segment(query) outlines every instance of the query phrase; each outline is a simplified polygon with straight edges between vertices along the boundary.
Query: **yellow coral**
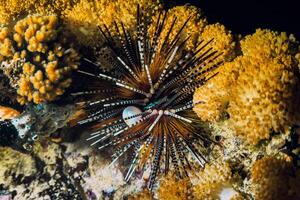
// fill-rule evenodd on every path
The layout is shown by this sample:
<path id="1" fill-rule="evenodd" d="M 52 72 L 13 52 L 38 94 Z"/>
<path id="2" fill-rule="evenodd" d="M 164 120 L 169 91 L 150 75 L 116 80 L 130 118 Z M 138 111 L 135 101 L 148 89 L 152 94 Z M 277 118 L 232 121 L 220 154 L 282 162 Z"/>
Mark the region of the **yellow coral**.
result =
<path id="1" fill-rule="evenodd" d="M 190 183 L 188 178 L 184 179 L 179 179 L 179 180 L 174 177 L 174 174 L 170 173 L 162 179 L 160 183 L 160 188 L 159 186 L 158 193 L 159 199 L 164 200 L 168 200 L 170 199 L 175 200 L 179 200 L 188 199 L 188 198 L 190 195 Z"/>
<path id="2" fill-rule="evenodd" d="M 12 23 L 12 22 L 22 18 L 29 14 L 44 14 L 42 15 L 51 14 L 59 14 L 64 11 L 70 9 L 74 5 L 77 0 L 28 0 L 24 1 L 20 0 L 0 0 L 0 23 L 3 24 L 8 24 Z"/>
<path id="3" fill-rule="evenodd" d="M 193 109 L 196 113 L 200 119 L 204 121 L 215 122 L 220 120 L 226 108 L 230 98 L 230 89 L 234 83 L 238 75 L 238 70 L 239 66 L 237 60 L 225 63 L 217 69 L 218 74 L 210 80 L 204 85 L 196 89 L 193 98 L 193 102 L 197 102 L 201 101 L 201 103 L 197 104 Z"/>
<path id="4" fill-rule="evenodd" d="M 187 42 L 186 44 L 186 48 L 189 49 L 194 48 L 198 38 L 200 32 L 203 31 L 204 27 L 207 23 L 206 19 L 202 16 L 202 14 L 199 9 L 193 6 L 186 5 L 184 6 L 177 6 L 168 11 L 167 17 L 165 23 L 162 33 L 161 32 L 158 48 L 160 48 L 168 34 L 174 20 L 176 20 L 176 22 L 173 27 L 168 38 L 169 41 L 172 41 L 175 37 L 186 21 L 189 19 L 185 27 L 186 28 L 182 30 L 181 35 L 182 38 L 185 39 L 190 36 L 190 38 Z M 158 14 L 153 17 L 153 23 L 151 23 L 149 29 L 149 33 L 150 35 L 154 35 L 155 28 L 157 19 L 159 14 Z"/>
<path id="5" fill-rule="evenodd" d="M 280 200 L 289 199 L 288 194 L 289 189 L 288 186 L 289 174 L 291 170 L 291 164 L 292 164 L 290 159 L 285 157 L 281 157 L 267 156 L 255 162 L 251 169 L 251 173 L 252 193 L 255 199 L 264 200 L 274 200 L 272 199 Z"/>
<path id="6" fill-rule="evenodd" d="M 256 145 L 260 140 L 269 138 L 272 130 L 278 132 L 284 132 L 289 126 L 292 120 L 293 106 L 298 79 L 294 73 L 296 66 L 292 45 L 295 40 L 291 40 L 284 34 L 259 29 L 256 33 L 251 36 L 247 36 L 241 43 L 242 50 L 244 55 L 239 59 L 240 73 L 234 86 L 233 86 L 230 104 L 228 111 L 231 119 L 238 135 L 242 136 L 249 142 Z"/>
<path id="7" fill-rule="evenodd" d="M 226 162 L 223 163 L 207 164 L 204 169 L 197 174 L 198 180 L 193 189 L 194 190 L 193 194 L 195 199 L 204 200 L 212 200 L 219 199 L 219 195 L 223 188 L 226 187 L 230 186 L 232 179 L 232 174 L 231 169 L 228 163 Z"/>
<path id="8" fill-rule="evenodd" d="M 194 110 L 201 119 L 207 121 L 218 121 L 224 112 L 227 104 L 229 103 L 229 107 L 228 111 L 232 122 L 236 130 L 237 134 L 242 136 L 247 139 L 250 143 L 255 144 L 261 140 L 269 138 L 271 130 L 279 132 L 287 129 L 294 115 L 292 105 L 296 98 L 295 93 L 298 81 L 294 73 L 298 63 L 296 56 L 297 48 L 294 48 L 296 42 L 293 36 L 287 37 L 286 33 L 280 33 L 258 29 L 255 34 L 246 37 L 241 42 L 242 55 L 236 58 L 231 63 L 226 63 L 218 69 L 218 75 L 210 80 L 206 85 L 196 90 L 194 97 L 194 102 L 203 101 L 202 103 L 197 105 Z M 221 27 L 217 28 L 215 24 L 207 27 L 207 36 L 211 29 L 222 29 Z M 229 37 L 225 35 L 223 30 L 223 37 L 230 41 Z M 224 41 L 219 43 L 225 45 Z M 206 35 L 204 31 L 201 35 Z"/>
<path id="9" fill-rule="evenodd" d="M 7 28 L 1 28 L 0 33 L 0 53 L 2 61 L 10 62 L 15 61 L 15 62 L 20 61 L 23 63 L 18 82 L 18 101 L 22 104 L 29 102 L 39 103 L 53 100 L 62 95 L 65 89 L 69 87 L 71 82 L 70 73 L 77 68 L 79 57 L 76 51 L 71 47 L 69 48 L 63 45 L 66 43 L 64 36 L 60 38 L 60 42 L 57 42 L 57 36 L 60 32 L 58 18 L 54 15 L 48 16 L 29 16 L 26 18 L 17 22 L 12 33 L 13 37 L 9 36 Z M 9 64 L 5 67 L 9 69 Z"/>
<path id="10" fill-rule="evenodd" d="M 27 1 L 19 0 L 0 0 L 0 23 L 2 24 L 6 24 L 13 20 L 15 17 L 23 14 L 28 10 L 30 10 L 33 6 L 36 0 L 25 0 Z"/>
<path id="11" fill-rule="evenodd" d="M 230 102 L 230 108 L 228 109 L 231 119 L 238 134 L 245 137 L 250 143 L 255 144 L 261 140 L 269 138 L 272 130 L 277 132 L 284 131 L 289 125 L 290 120 L 289 116 L 291 109 L 293 94 L 297 80 L 291 69 L 270 59 L 266 59 L 262 60 L 258 59 L 252 59 L 248 57 L 243 57 L 240 64 L 245 68 L 238 78 L 232 93 L 232 99 Z"/>
<path id="12" fill-rule="evenodd" d="M 80 0 L 37 0 L 35 3 L 33 11 L 30 12 L 32 13 L 36 13 L 45 15 L 54 14 L 62 14 L 67 10 L 69 10 L 73 8 L 73 6 Z"/>
<path id="13" fill-rule="evenodd" d="M 64 18 L 66 25 L 72 33 L 74 33 L 81 44 L 88 45 L 94 45 L 96 40 L 98 42 L 104 41 L 97 26 L 101 26 L 105 25 L 109 28 L 112 35 L 116 35 L 116 31 L 114 27 L 114 22 L 123 22 L 127 30 L 131 29 L 135 26 L 136 22 L 136 15 L 137 5 L 139 4 L 142 9 L 147 13 L 151 13 L 158 9 L 159 4 L 158 1 L 144 0 L 125 1 L 119 0 L 114 1 L 102 0 L 82 0 L 73 7 L 73 8 L 64 12 Z"/>
<path id="14" fill-rule="evenodd" d="M 235 42 L 233 36 L 230 31 L 226 29 L 224 25 L 218 23 L 214 24 L 206 25 L 203 31 L 200 35 L 199 40 L 202 41 L 207 42 L 213 39 L 213 40 L 209 46 L 207 46 L 207 49 L 210 48 L 215 51 L 216 51 L 223 54 L 217 59 L 221 60 L 225 60 L 227 61 L 233 59 L 235 55 Z"/>
<path id="15" fill-rule="evenodd" d="M 236 78 L 236 73 L 238 66 L 236 66 L 236 62 L 228 62 L 218 68 L 218 75 L 211 79 L 207 83 L 196 90 L 194 94 L 194 102 L 198 102 L 200 101 L 203 103 L 197 104 L 194 108 L 194 110 L 200 118 L 204 121 L 209 121 L 211 122 L 220 120 L 221 117 L 228 103 L 229 95 L 229 89 Z M 227 30 L 222 24 L 216 23 L 218 24 L 207 25 L 204 29 L 199 38 L 199 42 L 202 41 L 205 43 L 213 40 L 206 48 L 207 50 L 212 47 L 212 51 L 216 51 L 223 54 L 214 61 L 215 62 L 222 60 L 229 61 L 234 58 L 235 54 L 235 42 L 231 32 Z"/>
<path id="16" fill-rule="evenodd" d="M 254 59 L 258 58 L 271 58 L 277 62 L 284 64 L 285 66 L 289 66 L 293 64 L 294 55 L 295 55 L 298 49 L 292 47 L 296 41 L 293 35 L 288 36 L 284 31 L 280 33 L 264 29 L 257 29 L 253 35 L 249 35 L 245 37 L 245 39 L 241 41 L 241 48 L 244 56 L 250 56 Z"/>

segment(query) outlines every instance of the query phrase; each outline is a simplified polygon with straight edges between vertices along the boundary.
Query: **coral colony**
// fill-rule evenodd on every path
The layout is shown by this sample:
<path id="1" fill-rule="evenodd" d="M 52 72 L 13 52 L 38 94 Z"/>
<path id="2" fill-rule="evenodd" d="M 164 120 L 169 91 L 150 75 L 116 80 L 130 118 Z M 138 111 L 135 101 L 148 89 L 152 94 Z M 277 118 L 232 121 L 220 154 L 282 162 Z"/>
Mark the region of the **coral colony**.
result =
<path id="1" fill-rule="evenodd" d="M 200 129 L 199 121 L 191 109 L 201 101 L 193 103 L 192 98 L 193 92 L 216 74 L 210 72 L 221 63 L 214 60 L 221 54 L 211 48 L 205 49 L 211 42 L 200 41 L 192 51 L 184 51 L 183 46 L 191 37 L 181 38 L 181 32 L 185 29 L 190 17 L 186 20 L 180 29 L 174 33 L 175 37 L 169 38 L 177 19 L 174 19 L 161 44 L 159 45 L 161 34 L 164 30 L 167 12 L 160 11 L 157 19 L 153 35 L 147 34 L 149 18 L 137 7 L 137 30 L 133 33 L 126 31 L 122 23 L 115 23 L 115 27 L 118 37 L 116 42 L 106 26 L 99 28 L 111 51 L 113 58 L 111 64 L 116 67 L 108 73 L 91 73 L 80 69 L 78 72 L 99 81 L 94 86 L 94 90 L 88 90 L 72 93 L 73 96 L 85 96 L 88 100 L 78 102 L 92 113 L 78 123 L 83 124 L 94 122 L 95 126 L 93 133 L 87 140 L 92 141 L 91 146 L 98 146 L 99 150 L 111 145 L 116 146 L 117 150 L 113 155 L 113 163 L 128 150 L 133 149 L 134 151 L 132 158 L 125 180 L 128 181 L 137 168 L 145 168 L 146 163 L 151 162 L 150 185 L 151 189 L 162 165 L 164 165 L 164 172 L 168 173 L 171 163 L 179 177 L 187 176 L 187 172 L 184 166 L 189 164 L 186 153 L 189 152 L 198 162 L 203 167 L 206 161 L 206 157 L 196 146 L 206 146 L 213 141 Z M 89 59 L 84 58 L 85 62 L 92 63 Z M 114 43 L 122 44 L 118 48 Z"/>
<path id="2" fill-rule="evenodd" d="M 166 8 L 162 2 L 149 0 L 124 1 L 120 0 L 60 0 L 40 1 L 0 0 L 0 199 L 49 199 L 60 200 L 135 199 L 183 200 L 187 199 L 206 200 L 263 200 L 300 199 L 300 133 L 299 129 L 300 53 L 299 43 L 294 36 L 266 29 L 258 29 L 253 33 L 243 36 L 233 33 L 220 23 L 210 24 L 199 8 L 189 5 Z"/>

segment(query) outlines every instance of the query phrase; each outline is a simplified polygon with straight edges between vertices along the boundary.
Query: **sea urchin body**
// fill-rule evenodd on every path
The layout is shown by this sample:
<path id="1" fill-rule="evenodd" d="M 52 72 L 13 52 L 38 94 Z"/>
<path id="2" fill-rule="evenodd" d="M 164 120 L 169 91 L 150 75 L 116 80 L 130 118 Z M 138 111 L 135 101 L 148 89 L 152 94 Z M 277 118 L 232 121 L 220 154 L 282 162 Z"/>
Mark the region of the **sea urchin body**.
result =
<path id="1" fill-rule="evenodd" d="M 221 63 L 215 61 L 220 54 L 211 48 L 207 48 L 212 40 L 207 42 L 200 42 L 191 50 L 185 50 L 184 46 L 190 38 L 182 34 L 190 18 L 185 22 L 179 30 L 174 33 L 173 27 L 176 23 L 176 17 L 167 31 L 167 35 L 159 48 L 158 42 L 165 27 L 165 23 L 168 13 L 161 12 L 155 24 L 155 30 L 152 36 L 148 34 L 148 26 L 151 22 L 144 12 L 137 8 L 137 31 L 132 33 L 125 29 L 122 22 L 115 24 L 115 29 L 118 34 L 117 40 L 112 37 L 109 29 L 105 26 L 99 28 L 105 38 L 114 58 L 110 60 L 113 69 L 108 73 L 98 72 L 101 68 L 88 59 L 84 59 L 86 63 L 86 68 L 77 71 L 85 77 L 89 77 L 89 84 L 81 87 L 82 91 L 77 91 L 71 94 L 78 100 L 77 104 L 86 110 L 89 115 L 78 123 L 82 125 L 91 124 L 93 132 L 88 140 L 93 141 L 91 145 L 99 145 L 98 149 L 112 146 L 117 148 L 112 156 L 115 163 L 125 152 L 133 152 L 133 154 L 128 171 L 125 177 L 127 182 L 137 169 L 143 171 L 150 166 L 149 186 L 152 190 L 157 175 L 163 172 L 167 173 L 173 167 L 178 177 L 188 176 L 185 166 L 191 167 L 189 160 L 190 155 L 202 166 L 206 163 L 206 149 L 213 142 L 207 134 L 202 131 L 197 118 L 192 109 L 195 104 L 201 103 L 201 101 L 193 103 L 192 98 L 195 88 L 199 87 L 215 74 L 211 71 Z M 170 33 L 175 36 L 170 39 Z M 87 68 L 89 64 L 92 68 Z"/>

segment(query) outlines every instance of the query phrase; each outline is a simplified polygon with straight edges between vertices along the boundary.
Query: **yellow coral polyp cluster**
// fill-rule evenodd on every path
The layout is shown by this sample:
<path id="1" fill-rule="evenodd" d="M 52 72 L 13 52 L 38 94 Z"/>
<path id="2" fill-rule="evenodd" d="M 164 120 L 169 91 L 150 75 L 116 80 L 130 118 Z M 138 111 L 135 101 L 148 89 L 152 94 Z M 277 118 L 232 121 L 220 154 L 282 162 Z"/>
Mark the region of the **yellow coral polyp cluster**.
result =
<path id="1" fill-rule="evenodd" d="M 1 62 L 4 58 L 5 57 L 9 57 L 13 55 L 14 53 L 13 45 L 11 40 L 8 38 L 9 34 L 9 32 L 8 28 L 4 27 L 6 28 L 0 28 L 0 60 Z"/>
<path id="2" fill-rule="evenodd" d="M 284 132 L 290 124 L 290 118 L 291 106 L 296 83 L 296 78 L 291 69 L 287 69 L 284 65 L 277 63 L 273 60 L 267 59 L 263 60 L 247 58 L 241 59 L 241 66 L 245 67 L 244 72 L 239 77 L 233 90 L 233 94 L 228 111 L 237 133 L 247 139 L 248 142 L 255 144 L 264 139 L 269 139 L 272 131 L 279 132 Z"/>
<path id="3" fill-rule="evenodd" d="M 202 16 L 202 14 L 199 9 L 193 6 L 186 5 L 182 6 L 177 6 L 173 8 L 168 11 L 164 27 L 160 36 L 160 39 L 158 44 L 158 48 L 160 48 L 166 38 L 168 37 L 168 41 L 172 41 L 183 25 L 187 22 L 185 29 L 181 32 L 181 36 L 183 40 L 190 36 L 190 39 L 185 43 L 186 49 L 190 49 L 194 48 L 199 36 L 199 33 L 203 31 L 204 27 L 208 24 L 206 18 Z M 153 24 L 151 23 L 148 31 L 150 35 L 154 35 L 155 30 L 156 26 L 156 22 L 159 15 L 158 13 L 152 17 Z M 174 21 L 176 21 L 169 35 L 168 34 L 171 27 Z"/>
<path id="4" fill-rule="evenodd" d="M 297 41 L 293 35 L 288 35 L 284 32 L 278 33 L 278 32 L 262 29 L 257 29 L 253 35 L 249 35 L 245 37 L 245 39 L 241 41 L 241 48 L 244 56 L 250 56 L 253 58 L 271 58 L 278 62 L 282 63 L 286 66 L 290 66 L 295 58 L 295 54 L 297 53 L 297 48 L 293 48 L 292 45 Z"/>
<path id="5" fill-rule="evenodd" d="M 231 62 L 227 62 L 219 67 L 215 72 L 219 72 L 217 76 L 210 80 L 204 85 L 196 89 L 193 98 L 193 102 L 197 102 L 201 101 L 201 103 L 196 105 L 193 109 L 201 120 L 211 122 L 215 122 L 221 120 L 222 117 L 227 107 L 230 97 L 230 93 L 229 88 L 231 88 L 234 83 L 237 76 L 237 70 L 238 66 L 236 60 Z"/>
<path id="6" fill-rule="evenodd" d="M 77 1 L 78 0 L 25 0 L 27 1 L 19 0 L 0 0 L 0 24 L 6 24 L 8 25 L 15 21 L 16 21 L 30 14 L 50 15 L 51 14 L 63 14 L 66 10 L 70 10 L 72 7 Z"/>
<path id="7" fill-rule="evenodd" d="M 25 0 L 27 1 L 19 0 L 0 0 L 0 23 L 2 24 L 6 24 L 10 22 L 16 17 L 22 14 L 24 14 L 25 11 L 30 10 L 33 6 L 36 0 Z"/>
<path id="8" fill-rule="evenodd" d="M 253 35 L 246 36 L 240 43 L 241 55 L 237 57 L 231 62 L 227 62 L 217 70 L 218 75 L 213 78 L 205 85 L 197 89 L 194 95 L 194 102 L 203 101 L 203 103 L 196 105 L 194 110 L 202 120 L 213 122 L 220 120 L 224 113 L 228 112 L 232 124 L 237 135 L 242 137 L 248 142 L 252 144 L 257 144 L 260 140 L 269 139 L 273 131 L 278 132 L 286 132 L 294 119 L 296 94 L 299 81 L 295 73 L 298 69 L 297 48 L 297 42 L 293 36 L 288 36 L 284 33 L 280 33 L 267 30 L 258 29 Z M 220 45 L 219 50 L 217 44 L 212 45 L 216 50 L 221 51 L 224 46 L 230 47 L 230 42 L 224 42 L 226 37 L 230 41 L 223 30 L 219 32 L 223 32 L 223 37 L 219 37 Z M 204 32 L 201 34 L 209 38 L 210 29 L 222 30 L 221 26 L 217 29 L 214 25 L 207 29 L 207 33 Z M 232 58 L 225 50 L 225 54 Z"/>
<path id="9" fill-rule="evenodd" d="M 75 34 L 79 42 L 84 45 L 94 45 L 96 40 L 100 44 L 104 40 L 98 28 L 99 25 L 104 29 L 103 25 L 106 25 L 111 33 L 112 36 L 116 36 L 116 30 L 114 24 L 116 22 L 122 22 L 127 30 L 131 30 L 135 27 L 136 23 L 136 19 L 137 5 L 139 4 L 142 10 L 149 14 L 155 12 L 159 7 L 159 1 L 145 0 L 124 1 L 120 0 L 113 1 L 101 0 L 81 0 L 71 9 L 65 10 L 64 15 L 64 20 L 67 26 L 71 32 Z"/>
<path id="10" fill-rule="evenodd" d="M 189 199 L 189 198 L 191 195 L 191 189 L 190 191 L 191 184 L 189 179 L 188 178 L 184 179 L 179 179 L 175 178 L 174 174 L 170 173 L 168 175 L 161 180 L 159 190 L 158 188 L 158 193 L 159 199 L 163 200 L 167 200 L 171 199 L 176 200 Z"/>
<path id="11" fill-rule="evenodd" d="M 58 19 L 54 14 L 49 16 L 30 16 L 17 22 L 12 33 L 9 33 L 8 28 L 0 28 L 0 49 L 1 61 L 16 61 L 21 60 L 23 64 L 22 67 L 22 72 L 19 76 L 17 94 L 18 92 L 18 101 L 22 104 L 29 102 L 40 103 L 55 100 L 58 96 L 62 95 L 66 88 L 70 86 L 71 82 L 70 73 L 77 68 L 79 57 L 78 53 L 71 47 L 66 49 L 64 38 L 59 41 L 58 35 L 60 31 Z"/>
<path id="12" fill-rule="evenodd" d="M 232 174 L 231 169 L 228 163 L 226 162 L 223 163 L 207 164 L 204 169 L 197 174 L 198 180 L 193 189 L 194 191 L 194 197 L 195 199 L 204 200 L 212 200 L 219 199 L 219 195 L 221 191 L 224 187 L 229 186 L 232 180 Z"/>
<path id="13" fill-rule="evenodd" d="M 196 102 L 202 101 L 202 103 L 198 104 L 194 107 L 194 111 L 197 113 L 198 117 L 204 121 L 214 122 L 220 120 L 225 109 L 227 105 L 228 101 L 229 94 L 227 88 L 229 88 L 235 79 L 235 75 L 233 71 L 236 67 L 233 63 L 227 62 L 218 68 L 214 73 L 218 72 L 217 76 L 211 80 L 210 80 L 204 85 L 200 87 L 195 91 L 193 99 L 195 103 Z M 212 51 L 217 51 L 218 53 L 222 53 L 213 63 L 220 61 L 228 61 L 232 60 L 235 56 L 235 49 L 236 44 L 233 36 L 230 31 L 226 29 L 226 27 L 218 23 L 216 24 L 212 24 L 205 26 L 203 31 L 200 35 L 198 41 L 206 43 L 211 41 L 210 45 L 206 46 L 206 50 L 212 47 Z"/>
<path id="14" fill-rule="evenodd" d="M 215 23 L 217 24 L 210 24 L 206 26 L 205 27 L 202 33 L 200 34 L 199 41 L 200 42 L 203 40 L 205 42 L 212 40 L 211 44 L 207 47 L 207 49 L 211 47 L 213 50 L 223 54 L 217 59 L 222 60 L 224 60 L 229 61 L 235 57 L 235 43 L 233 35 L 232 36 L 231 31 L 227 30 L 225 26 L 219 23 Z"/>
<path id="15" fill-rule="evenodd" d="M 293 105 L 297 88 L 298 82 L 295 72 L 297 67 L 292 46 L 294 40 L 287 37 L 286 34 L 273 32 L 266 30 L 257 30 L 255 34 L 246 37 L 241 43 L 241 47 L 244 55 L 239 58 L 240 73 L 232 90 L 231 100 L 228 111 L 231 119 L 238 135 L 243 136 L 250 143 L 255 144 L 264 139 L 268 139 L 273 131 L 278 132 L 285 132 L 291 124 L 293 117 Z"/>
<path id="16" fill-rule="evenodd" d="M 255 162 L 251 169 L 251 178 L 250 180 L 252 184 L 252 193 L 255 199 L 265 200 L 269 200 L 278 199 L 276 200 L 293 199 L 289 195 L 289 184 L 288 184 L 292 167 L 291 158 L 284 156 L 283 157 L 267 156 Z"/>

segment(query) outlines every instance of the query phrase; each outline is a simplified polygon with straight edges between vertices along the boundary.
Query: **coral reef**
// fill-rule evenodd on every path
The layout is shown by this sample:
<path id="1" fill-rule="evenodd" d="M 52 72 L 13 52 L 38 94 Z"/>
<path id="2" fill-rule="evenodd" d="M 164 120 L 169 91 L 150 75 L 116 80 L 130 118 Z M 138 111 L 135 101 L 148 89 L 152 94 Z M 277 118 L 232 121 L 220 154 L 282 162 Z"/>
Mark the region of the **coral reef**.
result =
<path id="1" fill-rule="evenodd" d="M 67 126 L 69 122 L 72 117 L 70 116 L 75 112 L 71 105 L 60 107 L 56 105 L 46 104 L 40 104 L 36 106 L 27 106 L 26 110 L 20 114 L 19 112 L 11 108 L 1 106 L 1 112 L 3 112 L 2 116 L 0 117 L 1 121 L 4 120 L 0 125 L 0 134 L 1 140 L 0 142 L 1 146 L 10 146 L 17 149 L 31 152 L 33 145 L 35 141 L 41 138 L 48 138 L 53 134 L 59 132 L 60 129 Z"/>
<path id="2" fill-rule="evenodd" d="M 24 154 L 7 147 L 0 147 L 0 159 L 1 163 L 0 174 L 0 184 L 4 184 L 8 185 L 12 184 L 13 180 L 13 179 L 17 179 L 21 180 L 28 176 L 31 176 L 37 173 L 37 169 L 35 167 L 35 162 L 33 158 L 28 155 L 24 155 Z"/>
<path id="3" fill-rule="evenodd" d="M 2 69 L 12 80 L 13 86 L 17 87 L 18 101 L 22 104 L 28 102 L 41 103 L 55 100 L 58 96 L 62 95 L 65 89 L 69 87 L 71 83 L 70 73 L 77 68 L 79 57 L 77 53 L 71 46 L 66 44 L 66 38 L 60 36 L 58 18 L 54 15 L 50 16 L 29 16 L 17 22 L 14 27 L 14 30 L 11 34 L 8 28 L 1 28 L 0 47 L 1 51 L 0 52 L 2 64 Z M 57 41 L 58 37 L 61 41 Z"/>
<path id="4" fill-rule="evenodd" d="M 82 199 L 82 195 L 77 191 L 80 190 L 76 185 L 79 180 L 74 177 L 74 169 L 69 169 L 67 164 L 63 156 L 62 148 L 54 144 L 49 144 L 44 142 L 44 144 L 37 144 L 32 155 L 26 155 L 19 153 L 17 154 L 13 151 L 9 149 L 6 150 L 5 154 L 10 160 L 4 157 L 4 160 L 1 160 L 4 172 L 0 175 L 2 179 L 0 183 L 4 185 L 6 190 L 11 192 L 14 199 L 68 199 Z M 19 156 L 18 160 L 15 156 Z M 77 170 L 77 172 L 81 170 Z"/>
<path id="5" fill-rule="evenodd" d="M 299 43 L 293 35 L 266 29 L 257 29 L 254 33 L 242 36 L 232 32 L 220 23 L 210 24 L 199 8 L 190 5 L 172 6 L 167 9 L 162 1 L 156 0 L 113 1 L 105 0 L 0 0 L 0 199 L 53 199 L 70 200 L 124 199 L 161 200 L 167 199 L 236 200 L 263 200 L 300 199 L 300 92 L 300 48 Z"/>

